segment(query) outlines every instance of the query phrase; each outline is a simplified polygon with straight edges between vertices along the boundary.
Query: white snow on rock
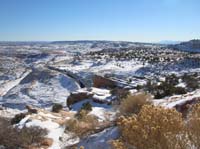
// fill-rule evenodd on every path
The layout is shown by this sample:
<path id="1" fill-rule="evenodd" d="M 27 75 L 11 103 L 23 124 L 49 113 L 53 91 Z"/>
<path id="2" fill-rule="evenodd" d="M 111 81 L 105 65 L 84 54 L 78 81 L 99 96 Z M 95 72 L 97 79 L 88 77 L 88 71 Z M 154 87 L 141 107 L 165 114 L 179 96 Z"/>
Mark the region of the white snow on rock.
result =
<path id="1" fill-rule="evenodd" d="M 100 101 L 110 102 L 113 98 L 112 93 L 111 95 L 110 90 L 101 88 L 90 87 L 92 88 L 79 88 L 81 89 L 74 91 L 76 92 L 72 92 L 77 94 L 80 93 L 85 93 L 94 95 L 92 97 L 92 99 Z"/>
<path id="2" fill-rule="evenodd" d="M 91 90 L 91 92 L 95 94 L 106 95 L 106 94 L 111 95 L 110 92 L 110 90 L 106 89 L 104 89 L 92 87 Z"/>
<path id="3" fill-rule="evenodd" d="M 91 89 L 91 93 L 95 94 L 93 96 L 94 99 L 101 100 L 105 100 L 109 101 L 113 98 L 109 98 L 111 97 L 110 90 L 106 89 L 95 88 L 93 86 Z"/>

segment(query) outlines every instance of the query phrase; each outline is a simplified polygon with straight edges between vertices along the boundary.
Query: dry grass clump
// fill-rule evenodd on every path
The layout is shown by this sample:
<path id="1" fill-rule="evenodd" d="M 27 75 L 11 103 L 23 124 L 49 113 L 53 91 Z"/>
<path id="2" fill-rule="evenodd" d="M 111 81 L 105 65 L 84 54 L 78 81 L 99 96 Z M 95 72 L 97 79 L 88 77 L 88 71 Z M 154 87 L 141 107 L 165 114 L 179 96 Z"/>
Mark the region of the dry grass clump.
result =
<path id="1" fill-rule="evenodd" d="M 80 110 L 82 111 L 79 111 L 77 115 L 73 118 L 67 121 L 66 124 L 66 130 L 69 131 L 76 133 L 74 134 L 80 137 L 94 130 L 95 130 L 96 127 L 98 123 L 98 119 L 94 116 L 90 115 L 87 114 L 89 113 L 85 110 Z"/>
<path id="2" fill-rule="evenodd" d="M 124 100 L 123 98 L 119 107 L 120 114 L 122 115 L 129 116 L 133 114 L 138 114 L 143 105 L 151 104 L 151 95 L 149 94 L 143 93 L 139 93 L 135 95 L 128 95 Z"/>
<path id="3" fill-rule="evenodd" d="M 5 148 L 13 149 L 20 148 L 28 148 L 28 147 L 33 145 L 35 146 L 39 146 L 41 141 L 41 140 L 45 139 L 44 138 L 47 134 L 47 130 L 43 129 L 39 127 L 24 127 L 21 129 L 12 126 L 10 120 L 4 118 L 0 118 L 0 144 L 4 146 L 5 146 Z"/>
<path id="4" fill-rule="evenodd" d="M 149 105 L 144 105 L 138 115 L 134 115 L 128 118 L 122 117 L 119 120 L 118 125 L 120 129 L 121 133 L 121 137 L 118 141 L 113 141 L 113 147 L 119 149 L 133 148 L 142 149 L 181 149 L 186 146 L 186 144 L 182 136 L 185 132 L 184 121 L 183 123 L 182 115 L 174 109 L 165 109 L 160 107 L 156 107 Z"/>

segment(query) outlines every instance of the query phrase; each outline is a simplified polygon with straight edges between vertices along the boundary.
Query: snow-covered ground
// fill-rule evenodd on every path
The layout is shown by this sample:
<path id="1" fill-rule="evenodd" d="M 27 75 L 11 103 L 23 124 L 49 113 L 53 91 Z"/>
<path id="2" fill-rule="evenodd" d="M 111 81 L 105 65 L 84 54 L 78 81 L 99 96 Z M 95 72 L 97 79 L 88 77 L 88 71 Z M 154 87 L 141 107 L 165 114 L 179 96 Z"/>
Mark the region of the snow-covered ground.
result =
<path id="1" fill-rule="evenodd" d="M 9 108 L 0 110 L 0 116 L 12 118 L 16 114 L 23 112 L 25 105 L 30 105 L 42 108 L 49 109 L 55 103 L 60 103 L 66 106 L 66 100 L 71 93 L 87 93 L 93 95 L 88 99 L 81 100 L 71 105 L 71 111 L 65 111 L 57 114 L 40 109 L 37 114 L 29 114 L 16 126 L 21 127 L 25 126 L 29 127 L 34 126 L 39 126 L 48 130 L 47 137 L 53 139 L 53 145 L 49 148 L 54 149 L 59 149 L 76 144 L 80 147 L 83 146 L 87 149 L 109 149 L 109 141 L 118 137 L 119 133 L 117 127 L 108 128 L 98 133 L 93 134 L 83 138 L 75 137 L 73 133 L 65 131 L 65 127 L 64 122 L 74 116 L 75 113 L 80 110 L 83 104 L 89 102 L 92 106 L 92 110 L 88 113 L 97 117 L 100 123 L 115 121 L 117 111 L 111 103 L 114 99 L 110 89 L 100 88 L 84 85 L 87 84 L 91 84 L 92 76 L 96 75 L 105 76 L 113 81 L 119 82 L 125 89 L 129 88 L 131 93 L 137 92 L 136 86 L 145 84 L 149 79 L 164 75 L 173 73 L 178 75 L 186 73 L 200 72 L 198 54 L 189 55 L 188 59 L 188 53 L 177 51 L 173 51 L 173 49 L 164 48 L 158 45 L 129 43 L 127 42 L 93 41 L 72 41 L 70 42 L 36 43 L 29 44 L 27 43 L 20 43 L 19 45 L 15 43 L 6 43 L 0 44 L 0 104 Z M 176 95 L 153 101 L 154 105 L 170 108 L 180 105 L 195 98 L 200 98 L 200 90 L 181 95 Z M 101 51 L 103 55 L 95 55 L 99 58 L 94 59 L 90 53 L 94 51 Z M 109 53 L 113 56 L 113 52 L 126 55 L 128 57 L 120 57 L 121 55 L 109 57 Z M 186 87 L 186 83 L 180 82 L 176 87 Z M 84 84 L 83 88 L 82 89 L 80 83 Z"/>
<path id="2" fill-rule="evenodd" d="M 9 90 L 5 96 L 4 95 L 2 99 L 0 102 L 9 107 L 23 109 L 28 103 L 28 105 L 32 105 L 40 107 L 46 107 L 50 106 L 54 103 L 60 103 L 64 105 L 66 105 L 66 100 L 70 93 L 70 92 L 78 90 L 80 88 L 78 83 L 71 78 L 65 75 L 58 73 L 53 72 L 49 74 L 45 73 L 45 74 L 42 73 L 38 75 L 37 71 L 36 73 L 32 72 L 34 73 L 30 74 L 32 76 L 27 76 L 22 82 L 13 88 Z M 36 75 L 36 79 L 33 79 L 35 75 Z"/>
<path id="3" fill-rule="evenodd" d="M 16 79 L 16 80 L 7 81 L 2 84 L 0 88 L 0 96 L 4 96 L 8 91 L 18 85 L 22 79 L 23 79 L 32 71 L 30 70 L 27 71 L 23 74 L 21 75 L 23 76 L 19 76 L 21 77 Z"/>

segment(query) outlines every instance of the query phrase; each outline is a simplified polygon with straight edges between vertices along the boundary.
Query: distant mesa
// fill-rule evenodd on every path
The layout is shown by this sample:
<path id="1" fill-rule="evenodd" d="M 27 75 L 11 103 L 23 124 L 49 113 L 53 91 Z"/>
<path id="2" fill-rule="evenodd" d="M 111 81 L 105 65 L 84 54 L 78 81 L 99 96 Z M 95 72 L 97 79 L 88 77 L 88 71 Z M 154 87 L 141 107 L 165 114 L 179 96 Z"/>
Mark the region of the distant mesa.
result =
<path id="1" fill-rule="evenodd" d="M 198 39 L 194 39 L 186 42 L 182 42 L 179 44 L 175 44 L 177 45 L 173 46 L 179 50 L 190 52 L 200 52 L 200 40 Z"/>

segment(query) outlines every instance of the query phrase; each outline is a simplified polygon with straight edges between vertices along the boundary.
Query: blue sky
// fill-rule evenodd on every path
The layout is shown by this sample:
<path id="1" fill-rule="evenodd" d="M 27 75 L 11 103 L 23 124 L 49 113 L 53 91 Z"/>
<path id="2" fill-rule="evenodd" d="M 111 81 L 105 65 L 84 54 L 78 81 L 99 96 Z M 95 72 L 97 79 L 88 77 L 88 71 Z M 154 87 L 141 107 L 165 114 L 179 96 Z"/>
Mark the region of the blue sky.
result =
<path id="1" fill-rule="evenodd" d="M 66 40 L 116 40 L 131 41 L 154 42 L 165 40 L 180 40 L 178 41 L 188 40 L 196 38 L 200 38 L 200 0 L 0 0 L 0 41 L 43 41 Z"/>

